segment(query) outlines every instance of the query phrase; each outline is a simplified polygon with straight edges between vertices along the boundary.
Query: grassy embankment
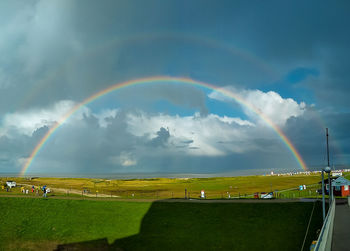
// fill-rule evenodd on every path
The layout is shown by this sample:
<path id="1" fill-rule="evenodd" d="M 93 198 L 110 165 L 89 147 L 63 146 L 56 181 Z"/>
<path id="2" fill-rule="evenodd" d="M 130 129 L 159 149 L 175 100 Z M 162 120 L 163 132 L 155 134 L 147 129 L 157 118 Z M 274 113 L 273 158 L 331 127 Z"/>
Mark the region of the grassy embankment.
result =
<path id="1" fill-rule="evenodd" d="M 254 176 L 232 177 L 206 178 L 173 179 L 169 178 L 142 179 L 122 180 L 114 180 L 75 178 L 36 178 L 31 180 L 27 180 L 23 178 L 12 178 L 19 183 L 38 186 L 46 185 L 55 191 L 55 188 L 63 188 L 67 190 L 62 194 L 66 194 L 73 190 L 80 191 L 84 189 L 89 190 L 91 194 L 100 193 L 119 196 L 123 198 L 180 198 L 184 197 L 184 192 L 186 188 L 192 198 L 198 198 L 200 194 L 200 190 L 204 189 L 206 193 L 207 198 L 227 198 L 229 193 L 233 197 L 251 195 L 256 192 L 260 192 L 281 191 L 287 189 L 295 189 L 302 184 L 306 184 L 309 190 L 303 192 L 302 196 L 315 196 L 316 186 L 308 186 L 313 184 L 317 184 L 320 180 L 320 174 L 312 174 L 310 175 L 278 176 Z M 283 192 L 287 198 L 298 197 L 300 193 L 294 190 L 294 195 L 289 191 Z M 5 182 L 5 178 L 1 178 L 1 182 Z"/>
<path id="2" fill-rule="evenodd" d="M 0 198 L 0 249 L 9 250 L 52 250 L 59 244 L 79 242 L 79 244 L 71 245 L 85 250 L 89 247 L 96 247 L 102 250 L 121 248 L 125 250 L 206 250 L 210 249 L 239 250 L 300 250 L 303 240 L 313 205 L 312 203 L 218 203 L 140 202 L 61 200 L 24 198 Z M 311 224 L 308 240 L 304 250 L 308 250 L 310 241 L 316 238 L 315 234 L 320 225 L 320 205 L 317 204 Z"/>

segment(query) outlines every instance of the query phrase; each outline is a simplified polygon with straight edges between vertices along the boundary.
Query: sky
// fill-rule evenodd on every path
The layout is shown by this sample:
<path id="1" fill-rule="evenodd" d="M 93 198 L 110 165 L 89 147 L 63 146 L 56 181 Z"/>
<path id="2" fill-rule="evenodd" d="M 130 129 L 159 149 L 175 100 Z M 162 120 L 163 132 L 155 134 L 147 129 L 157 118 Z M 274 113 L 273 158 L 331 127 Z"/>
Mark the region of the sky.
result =
<path id="1" fill-rule="evenodd" d="M 191 1 L 124 1 L 56 0 L 50 1 L 6 0 L 0 3 L 0 173 L 20 173 L 28 161 L 32 161 L 25 174 L 122 174 L 129 173 L 160 174 L 258 174 L 270 172 L 302 171 L 301 166 L 274 128 L 279 128 L 295 147 L 310 170 L 319 170 L 327 164 L 325 129 L 329 128 L 331 166 L 338 168 L 348 167 L 350 162 L 350 146 L 348 126 L 350 122 L 350 62 L 350 34 L 348 30 L 350 22 L 350 5 L 348 1 Z M 187 78 L 207 83 L 239 97 L 247 106 L 215 90 L 179 82 L 164 81 L 132 86 L 111 92 L 83 106 L 71 116 L 52 134 L 32 160 L 31 153 L 50 129 L 77 105 L 87 98 L 117 83 L 156 76 Z M 248 107 L 252 107 L 273 123 L 273 127 Z"/>

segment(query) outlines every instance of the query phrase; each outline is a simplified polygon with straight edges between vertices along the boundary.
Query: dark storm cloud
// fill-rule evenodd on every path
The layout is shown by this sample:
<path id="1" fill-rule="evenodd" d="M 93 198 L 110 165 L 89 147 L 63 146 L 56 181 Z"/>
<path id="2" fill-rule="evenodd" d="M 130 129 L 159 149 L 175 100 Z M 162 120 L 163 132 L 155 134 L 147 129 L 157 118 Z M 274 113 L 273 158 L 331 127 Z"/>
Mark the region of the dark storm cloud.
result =
<path id="1" fill-rule="evenodd" d="M 165 155 L 164 158 L 155 158 L 152 156 L 146 156 L 139 161 L 139 165 L 150 166 L 150 170 L 158 172 L 175 173 L 212 173 L 216 174 L 233 172 L 235 175 L 244 173 L 245 174 L 253 174 L 251 173 L 260 174 L 269 173 L 273 170 L 283 171 L 287 170 L 302 171 L 300 167 L 295 164 L 295 160 L 286 152 L 276 156 L 275 154 L 258 152 L 251 152 L 247 154 L 233 155 L 222 157 L 207 157 L 203 156 L 199 158 L 195 156 L 184 156 L 180 157 L 176 155 Z"/>
<path id="2" fill-rule="evenodd" d="M 106 1 L 102 4 L 91 1 L 34 1 L 22 6 L 11 7 L 4 4 L 3 8 L 8 14 L 2 21 L 5 28 L 3 47 L 6 60 L 1 61 L 2 85 L 7 86 L 6 97 L 2 98 L 2 108 L 8 103 L 8 96 L 16 103 L 14 110 L 35 104 L 46 104 L 61 99 L 71 99 L 80 100 L 113 83 L 133 78 L 162 74 L 189 76 L 220 84 L 239 84 L 254 86 L 274 80 L 301 65 L 319 67 L 320 73 L 329 82 L 343 77 L 331 71 L 330 67 L 336 68 L 345 64 L 336 60 L 344 52 L 348 52 L 349 33 L 345 32 L 349 19 L 349 4 L 345 1 L 334 3 L 315 1 L 296 1 L 284 4 L 279 1 L 261 2 L 238 2 L 224 1 L 219 4 L 211 1 L 157 1 L 137 2 Z M 230 55 L 230 46 L 219 46 L 221 41 L 248 53 Z M 270 67 L 278 75 L 272 77 L 264 73 L 264 67 Z M 344 81 L 338 82 L 340 89 L 346 85 Z M 189 38 L 185 34 L 192 34 L 200 39 Z M 253 61 L 249 61 L 246 54 L 252 54 Z M 255 63 L 254 55 L 261 59 L 259 63 Z M 208 43 L 206 37 L 218 42 Z M 333 53 L 338 48 L 343 48 L 333 56 Z M 313 85 L 312 89 L 317 92 L 318 88 Z M 164 33 L 173 35 L 159 35 Z"/>
<path id="3" fill-rule="evenodd" d="M 149 144 L 152 146 L 157 147 L 162 146 L 160 147 L 165 147 L 168 140 L 170 136 L 169 129 L 166 129 L 164 128 L 162 126 L 158 132 L 156 132 L 157 136 L 151 140 Z"/>
<path id="4" fill-rule="evenodd" d="M 339 111 L 349 111 L 348 106 L 349 108 L 350 102 L 349 96 L 350 90 L 350 64 L 349 66 L 350 48 L 348 47 L 342 47 L 344 48 L 330 49 L 324 56 L 325 61 L 321 68 L 321 73 L 319 77 L 310 79 L 305 83 L 306 86 L 314 91 L 316 97 L 319 105 L 324 108 L 330 109 L 334 109 Z"/>
<path id="5" fill-rule="evenodd" d="M 102 1 L 1 1 L 0 7 L 0 119 L 6 114 L 35 107 L 42 108 L 62 100 L 71 100 L 78 102 L 112 84 L 127 80 L 156 75 L 184 76 L 220 85 L 273 90 L 275 81 L 283 79 L 285 85 L 292 84 L 296 91 L 306 89 L 310 92 L 316 109 L 320 111 L 335 140 L 346 155 L 350 149 L 347 142 L 349 118 L 350 69 L 349 65 L 350 49 L 350 34 L 347 30 L 350 23 L 350 5 L 348 1 L 295 1 L 291 2 L 273 1 L 201 1 Z M 115 118 L 108 118 L 109 125 L 105 129 L 98 128 L 98 118 L 86 115 L 81 127 L 62 129 L 60 136 L 52 140 L 53 146 L 60 146 L 59 150 L 53 147 L 43 150 L 42 166 L 52 159 L 51 166 L 59 166 L 60 153 L 70 159 L 71 165 L 85 170 L 83 166 L 92 166 L 107 170 L 113 165 L 105 159 L 109 156 L 115 156 L 114 161 L 134 157 L 127 154 L 135 150 L 136 145 L 148 145 L 145 137 L 135 137 L 126 130 L 125 119 L 121 113 Z M 317 165 L 324 145 L 324 127 L 310 111 L 301 116 L 289 119 L 284 129 L 308 163 Z M 136 106 L 162 98 L 178 106 L 197 109 L 205 116 L 207 112 L 204 93 L 194 88 L 179 88 L 165 87 L 148 89 L 141 96 L 125 90 L 124 102 L 137 97 Z M 14 164 L 16 159 L 27 157 L 36 143 L 49 128 L 41 127 L 31 137 L 12 132 L 13 137 L 0 136 L 1 163 Z M 185 164 L 189 158 L 193 164 L 193 172 L 199 166 L 208 171 L 210 162 L 192 156 L 181 159 L 170 156 L 170 163 L 165 159 L 153 159 L 156 169 L 166 164 Z M 274 142 L 264 138 L 255 140 L 256 146 L 276 146 Z M 229 168 L 232 158 L 220 159 L 220 163 Z M 247 157 L 245 163 L 259 165 L 263 161 L 252 161 Z M 164 142 L 160 138 L 166 138 L 166 131 L 164 135 L 157 135 L 158 144 Z M 81 141 L 81 146 L 69 142 Z"/>
<path id="6" fill-rule="evenodd" d="M 306 79 L 310 76 L 319 76 L 319 71 L 315 69 L 311 68 L 301 67 L 299 67 L 289 72 L 285 78 L 285 81 L 293 84 L 298 83 L 305 80 Z"/>
<path id="7" fill-rule="evenodd" d="M 319 168 L 327 164 L 326 151 L 326 128 L 329 128 L 329 137 L 331 164 L 342 167 L 347 165 L 349 161 L 348 153 L 350 149 L 349 136 L 347 130 L 347 126 L 350 122 L 350 113 L 341 113 L 335 114 L 333 113 L 321 114 L 316 110 L 310 108 L 306 110 L 304 115 L 296 118 L 294 117 L 288 120 L 284 131 L 296 147 L 308 165 L 312 168 Z"/>
<path id="8" fill-rule="evenodd" d="M 38 141 L 42 138 L 41 136 L 47 131 L 47 127 L 37 129 L 32 136 L 27 136 L 22 134 L 18 134 L 17 130 L 10 131 L 11 136 L 0 136 L 0 161 L 1 165 L 0 172 L 10 172 L 12 173 L 20 171 L 26 159 L 34 148 Z"/>
<path id="9" fill-rule="evenodd" d="M 142 107 L 145 109 L 148 107 L 153 106 L 155 100 L 161 101 L 165 100 L 176 106 L 185 108 L 198 110 L 202 116 L 208 115 L 208 109 L 206 105 L 206 97 L 205 93 L 201 90 L 197 88 L 191 86 L 185 85 L 174 85 L 165 83 L 145 86 L 140 86 L 124 89 L 119 91 L 116 95 L 116 100 L 120 103 L 125 107 Z"/>
<path id="10" fill-rule="evenodd" d="M 49 139 L 34 160 L 28 172 L 35 173 L 45 172 L 60 173 L 97 173 L 120 172 L 221 172 L 244 169 L 252 169 L 251 163 L 259 164 L 257 168 L 281 168 L 279 161 L 283 160 L 283 167 L 296 168 L 296 163 L 290 153 L 282 144 L 271 131 L 263 128 L 245 127 L 246 135 L 252 135 L 242 142 L 238 138 L 240 133 L 238 124 L 229 125 L 223 122 L 216 125 L 217 131 L 210 133 L 218 133 L 229 130 L 238 130 L 235 138 L 217 149 L 225 154 L 221 156 L 203 154 L 195 155 L 189 153 L 194 150 L 202 151 L 209 145 L 215 148 L 215 144 L 211 145 L 210 141 L 204 139 L 206 132 L 196 139 L 205 141 L 201 147 L 190 146 L 197 140 L 187 140 L 185 136 L 181 134 L 177 138 L 171 137 L 170 131 L 162 127 L 153 133 L 157 136 L 149 138 L 150 134 L 141 134 L 137 136 L 130 132 L 128 125 L 128 115 L 121 110 L 114 116 L 108 117 L 106 126 L 101 126 L 98 115 L 86 112 L 79 118 L 73 118 L 74 123 L 70 122 L 63 124 Z M 11 167 L 5 170 L 14 172 L 19 171 L 32 150 L 48 129 L 47 125 L 37 129 L 29 136 L 21 135 L 19 129 L 8 133 L 11 137 L 1 136 L 0 141 L 1 154 L 7 154 L 0 157 L 2 162 L 11 162 Z M 207 128 L 205 124 L 209 117 L 197 117 L 203 128 Z M 181 130 L 181 123 L 186 123 L 186 119 L 182 122 L 175 116 L 178 126 L 177 131 Z M 272 158 L 273 154 L 279 157 Z"/>
<path id="11" fill-rule="evenodd" d="M 121 112 L 114 118 L 108 118 L 109 125 L 104 128 L 98 126 L 98 119 L 93 115 L 85 115 L 81 121 L 77 124 L 70 124 L 62 126 L 46 144 L 38 156 L 35 164 L 32 168 L 32 172 L 44 170 L 46 161 L 52 164 L 48 167 L 53 172 L 88 172 L 96 173 L 116 170 L 121 167 L 120 162 L 110 163 L 110 157 L 114 156 L 118 156 L 123 152 L 133 151 L 135 146 L 146 143 L 143 139 L 135 137 L 126 131 L 125 113 Z M 62 163 L 62 157 L 64 157 L 64 161 Z"/>

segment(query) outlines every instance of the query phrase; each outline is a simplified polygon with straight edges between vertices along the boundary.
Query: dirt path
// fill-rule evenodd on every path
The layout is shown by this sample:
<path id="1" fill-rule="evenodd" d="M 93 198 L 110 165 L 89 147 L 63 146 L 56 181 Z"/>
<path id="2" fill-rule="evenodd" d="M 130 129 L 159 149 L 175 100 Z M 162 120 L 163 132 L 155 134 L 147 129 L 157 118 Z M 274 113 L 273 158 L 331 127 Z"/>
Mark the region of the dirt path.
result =
<path id="1" fill-rule="evenodd" d="M 98 193 L 83 193 L 82 195 L 82 190 L 74 189 L 60 188 L 50 187 L 51 193 L 55 193 L 56 192 L 66 194 L 74 194 L 86 197 L 92 197 L 97 198 L 95 197 L 102 198 L 119 198 L 120 196 L 108 194 Z M 30 187 L 33 185 L 23 184 L 16 184 L 19 186 Z"/>
<path id="2" fill-rule="evenodd" d="M 83 195 L 81 190 L 72 189 L 56 188 L 52 188 L 52 192 L 66 193 L 81 195 L 83 197 L 106 198 L 118 198 L 121 196 L 113 195 L 103 194 L 99 193 L 95 194 L 91 193 L 84 193 Z"/>
<path id="3" fill-rule="evenodd" d="M 213 199 L 166 199 L 160 201 L 165 202 L 178 202 L 197 203 L 280 203 L 299 202 L 310 202 L 310 200 L 306 201 L 302 199 L 223 199 L 219 200 Z"/>
<path id="4" fill-rule="evenodd" d="M 48 199 L 56 199 L 79 200 L 85 200 L 108 201 L 113 201 L 136 202 L 157 202 L 174 203 L 178 202 L 187 203 L 279 203 L 302 202 L 312 202 L 316 200 L 311 201 L 310 199 L 306 200 L 302 199 L 265 199 L 267 200 L 261 199 L 226 199 L 222 200 L 200 199 L 129 199 L 114 197 L 93 197 L 95 196 L 89 197 L 79 197 L 59 196 L 53 195 L 55 196 L 48 196 L 47 200 Z M 42 196 L 22 195 L 15 195 L 17 194 L 12 195 L 2 194 L 0 197 L 8 197 L 29 198 L 33 198 L 42 199 Z"/>

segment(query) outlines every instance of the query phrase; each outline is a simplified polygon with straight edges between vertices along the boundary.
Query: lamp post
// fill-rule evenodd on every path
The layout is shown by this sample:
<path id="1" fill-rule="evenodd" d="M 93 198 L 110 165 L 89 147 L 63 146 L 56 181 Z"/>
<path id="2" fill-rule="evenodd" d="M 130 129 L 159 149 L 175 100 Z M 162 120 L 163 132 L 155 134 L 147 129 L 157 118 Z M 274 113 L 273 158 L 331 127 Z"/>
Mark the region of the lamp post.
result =
<path id="1" fill-rule="evenodd" d="M 331 171 L 329 159 L 329 144 L 328 139 L 329 135 L 328 132 L 328 128 L 326 128 L 327 149 L 327 160 L 328 166 L 327 166 L 325 171 L 328 173 L 328 177 L 329 193 L 329 207 L 330 205 L 332 200 L 333 190 L 331 185 L 331 181 L 330 177 L 331 175 Z"/>
<path id="2" fill-rule="evenodd" d="M 328 166 L 323 169 L 322 170 L 322 201 L 323 217 L 323 222 L 325 219 L 325 199 L 324 182 L 324 172 L 328 173 L 328 180 L 329 190 L 328 188 L 329 192 L 329 205 L 330 207 L 331 199 L 330 180 L 330 176 L 331 168 Z"/>
<path id="3" fill-rule="evenodd" d="M 322 188 L 321 186 L 322 194 L 322 205 L 323 219 L 323 223 L 325 220 L 325 198 L 324 183 L 324 169 L 322 169 Z"/>
<path id="4" fill-rule="evenodd" d="M 331 179 L 330 180 L 331 173 L 331 169 L 328 165 L 325 169 L 325 172 L 328 173 L 328 185 L 329 205 L 330 206 L 332 199 L 332 194 Z"/>
<path id="5" fill-rule="evenodd" d="M 323 220 L 325 220 L 325 204 L 324 187 L 324 172 L 328 173 L 328 184 L 329 200 L 329 207 L 331 203 L 331 191 L 330 176 L 331 168 L 328 166 L 323 169 L 325 170 L 322 170 L 322 195 L 323 211 Z"/>
<path id="6" fill-rule="evenodd" d="M 328 128 L 326 128 L 326 134 L 327 152 L 327 160 L 328 166 L 323 169 L 322 170 L 322 199 L 323 217 L 323 222 L 325 219 L 325 207 L 324 182 L 324 172 L 328 173 L 328 184 L 329 190 L 328 188 L 329 194 L 329 206 L 331 205 L 332 197 L 332 189 L 330 177 L 331 173 L 331 169 L 329 166 L 329 149 L 328 136 L 329 136 L 328 132 Z"/>

